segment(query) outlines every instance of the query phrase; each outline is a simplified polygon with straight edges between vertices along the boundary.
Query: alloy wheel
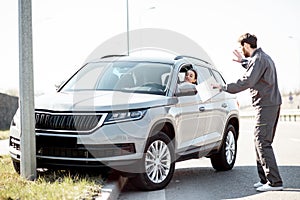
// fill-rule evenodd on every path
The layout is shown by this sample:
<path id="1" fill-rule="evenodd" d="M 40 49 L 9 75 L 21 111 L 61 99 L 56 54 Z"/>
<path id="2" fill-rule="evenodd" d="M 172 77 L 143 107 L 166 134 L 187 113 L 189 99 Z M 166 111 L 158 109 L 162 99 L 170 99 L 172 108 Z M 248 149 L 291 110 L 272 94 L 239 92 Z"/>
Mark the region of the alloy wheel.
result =
<path id="1" fill-rule="evenodd" d="M 235 141 L 236 143 L 234 135 L 232 131 L 229 131 L 227 136 L 226 139 L 226 145 L 225 149 L 226 159 L 228 164 L 231 164 L 235 158 L 235 154 L 236 148 Z"/>
<path id="2" fill-rule="evenodd" d="M 166 143 L 160 140 L 154 140 L 149 147 L 146 153 L 145 161 L 145 165 L 146 173 L 149 179 L 154 183 L 160 183 L 164 181 L 168 175 L 170 170 L 171 164 L 171 154 L 169 149 Z"/>

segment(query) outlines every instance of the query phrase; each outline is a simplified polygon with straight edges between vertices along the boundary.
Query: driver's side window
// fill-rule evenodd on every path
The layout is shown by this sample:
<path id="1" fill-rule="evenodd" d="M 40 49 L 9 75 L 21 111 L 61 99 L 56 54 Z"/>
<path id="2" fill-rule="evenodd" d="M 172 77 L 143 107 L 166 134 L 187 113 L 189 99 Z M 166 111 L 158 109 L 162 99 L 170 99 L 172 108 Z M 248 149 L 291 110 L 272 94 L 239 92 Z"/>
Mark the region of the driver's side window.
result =
<path id="1" fill-rule="evenodd" d="M 197 94 L 197 89 L 196 89 L 198 73 L 193 67 L 193 66 L 189 64 L 182 67 L 179 72 L 178 75 L 177 85 L 176 96 L 191 96 Z"/>
<path id="2" fill-rule="evenodd" d="M 193 84 L 197 85 L 198 73 L 196 69 L 190 64 L 183 66 L 180 70 L 180 71 L 178 75 L 178 83 L 188 82 Z"/>

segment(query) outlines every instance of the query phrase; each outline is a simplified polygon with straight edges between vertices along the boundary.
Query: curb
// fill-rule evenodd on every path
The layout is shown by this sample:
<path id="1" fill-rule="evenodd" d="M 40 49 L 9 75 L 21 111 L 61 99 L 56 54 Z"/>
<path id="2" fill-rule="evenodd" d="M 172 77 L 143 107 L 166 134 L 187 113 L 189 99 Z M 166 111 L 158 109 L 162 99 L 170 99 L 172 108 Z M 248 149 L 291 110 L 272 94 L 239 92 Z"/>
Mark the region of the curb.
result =
<path id="1" fill-rule="evenodd" d="M 113 174 L 112 177 L 108 177 L 108 179 L 104 186 L 101 189 L 101 196 L 95 199 L 98 200 L 117 200 L 121 191 L 128 180 L 128 178 L 127 177 L 123 177 L 119 175 L 116 178 Z"/>

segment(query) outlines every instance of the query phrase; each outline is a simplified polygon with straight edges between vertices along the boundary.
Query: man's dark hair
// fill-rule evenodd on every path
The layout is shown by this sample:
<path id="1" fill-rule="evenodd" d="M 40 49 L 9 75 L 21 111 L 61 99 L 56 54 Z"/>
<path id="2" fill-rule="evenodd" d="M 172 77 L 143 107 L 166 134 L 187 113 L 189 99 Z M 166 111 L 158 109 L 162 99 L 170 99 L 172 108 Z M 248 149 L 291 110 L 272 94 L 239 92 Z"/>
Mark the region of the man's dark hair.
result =
<path id="1" fill-rule="evenodd" d="M 244 43 L 248 43 L 249 44 L 251 48 L 257 48 L 257 38 L 254 34 L 246 33 L 242 35 L 239 38 L 238 42 L 243 46 L 244 46 Z"/>

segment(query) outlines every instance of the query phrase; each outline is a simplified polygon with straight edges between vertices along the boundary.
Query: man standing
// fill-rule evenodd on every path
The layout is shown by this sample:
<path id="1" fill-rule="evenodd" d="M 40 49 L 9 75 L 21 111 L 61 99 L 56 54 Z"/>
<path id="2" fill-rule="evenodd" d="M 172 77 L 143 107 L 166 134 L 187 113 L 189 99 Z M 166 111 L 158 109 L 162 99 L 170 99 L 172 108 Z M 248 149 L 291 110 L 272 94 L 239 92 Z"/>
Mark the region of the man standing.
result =
<path id="1" fill-rule="evenodd" d="M 252 104 L 255 108 L 256 112 L 256 122 L 254 135 L 255 137 L 255 148 L 256 152 L 257 168 L 260 181 L 254 185 L 257 191 L 274 191 L 283 189 L 283 183 L 281 178 L 273 151 L 272 144 L 274 137 L 278 120 L 280 110 L 280 106 L 282 102 L 280 93 L 278 87 L 275 65 L 273 61 L 261 48 L 257 48 L 257 36 L 247 33 L 240 36 L 239 40 L 245 59 L 239 51 L 235 50 L 234 53 L 237 58 L 233 60 L 240 63 L 246 68 L 246 72 L 243 77 L 236 82 L 228 84 L 225 86 L 217 85 L 213 85 L 214 88 L 218 88 L 230 93 L 237 93 L 250 88 L 252 100 Z"/>

